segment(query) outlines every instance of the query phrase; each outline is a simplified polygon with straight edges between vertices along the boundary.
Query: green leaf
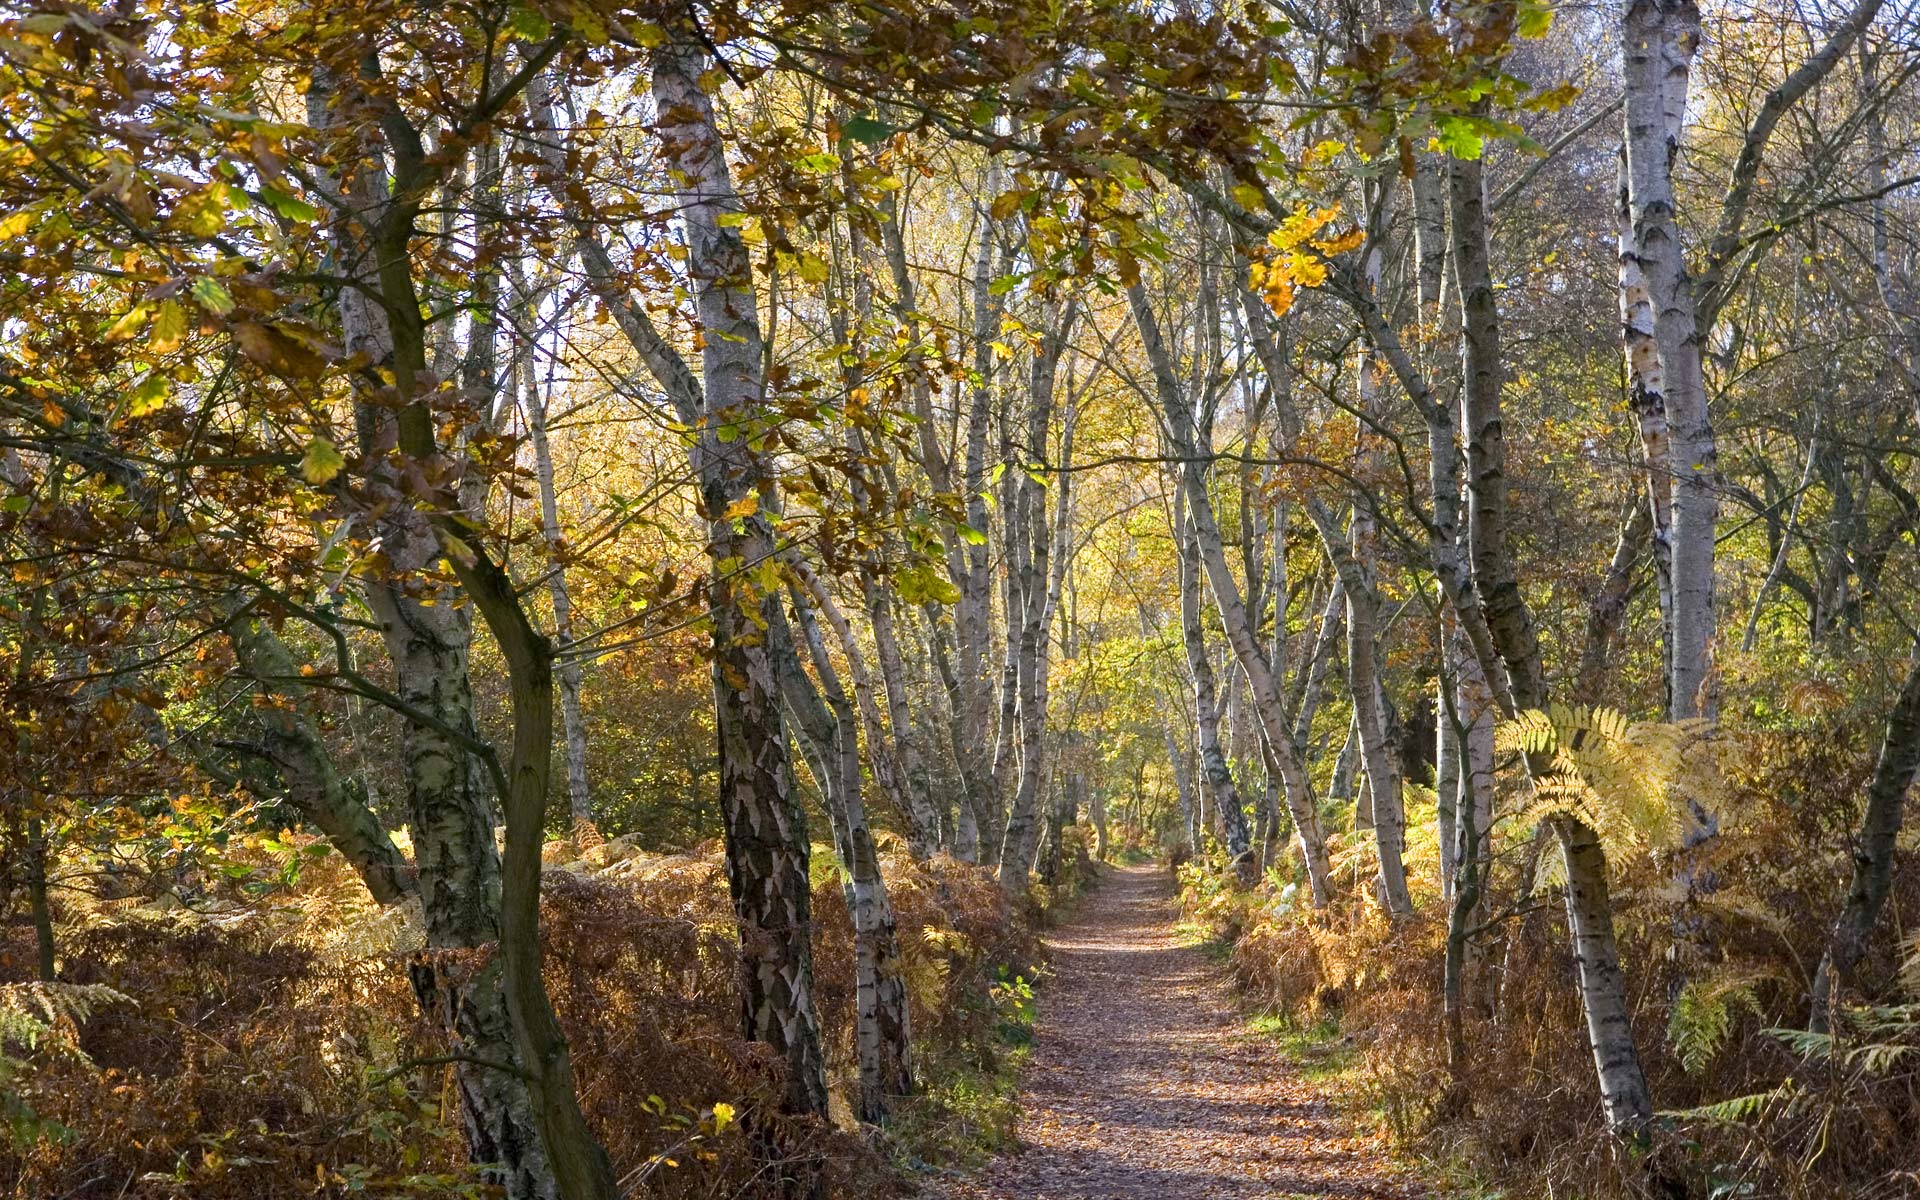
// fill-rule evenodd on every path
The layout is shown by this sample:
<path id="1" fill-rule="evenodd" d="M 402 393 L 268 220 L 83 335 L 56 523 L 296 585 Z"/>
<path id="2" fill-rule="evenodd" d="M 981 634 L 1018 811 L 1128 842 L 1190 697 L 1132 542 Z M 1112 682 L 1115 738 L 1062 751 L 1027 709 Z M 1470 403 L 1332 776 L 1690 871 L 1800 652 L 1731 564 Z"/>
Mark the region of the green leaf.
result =
<path id="1" fill-rule="evenodd" d="M 986 543 L 987 538 L 985 533 L 966 524 L 956 524 L 955 528 L 957 536 L 964 542 L 974 545 L 982 545 Z"/>
<path id="2" fill-rule="evenodd" d="M 515 5 L 509 12 L 507 22 L 510 28 L 523 39 L 530 41 L 544 41 L 551 35 L 552 26 L 548 18 L 536 10 L 522 5 Z"/>
<path id="3" fill-rule="evenodd" d="M 887 123 L 863 115 L 850 118 L 842 127 L 842 133 L 847 138 L 865 145 L 871 145 L 886 139 L 896 132 L 895 127 Z"/>
<path id="4" fill-rule="evenodd" d="M 267 183 L 261 187 L 260 198 L 271 208 L 281 216 L 291 221 L 312 222 L 318 218 L 318 210 L 312 205 Z"/>
<path id="5" fill-rule="evenodd" d="M 171 393 L 171 381 L 158 371 L 149 371 L 128 393 L 128 415 L 135 418 L 146 416 L 164 407 Z"/>
<path id="6" fill-rule="evenodd" d="M 1552 9 L 1543 3 L 1526 2 L 1519 6 L 1517 25 L 1517 32 L 1521 38 L 1536 39 L 1544 36 L 1551 27 L 1554 16 Z"/>
<path id="7" fill-rule="evenodd" d="M 233 312 L 236 306 L 230 292 L 217 280 L 207 276 L 202 276 L 194 281 L 190 289 L 191 297 L 208 311 L 220 316 L 225 316 Z"/>
<path id="8" fill-rule="evenodd" d="M 1436 139 L 1441 149 L 1452 157 L 1467 160 L 1479 160 L 1484 152 L 1484 139 L 1469 119 L 1457 117 L 1444 117 L 1440 119 Z"/>
<path id="9" fill-rule="evenodd" d="M 339 474 L 346 465 L 344 458 L 330 440 L 316 436 L 309 443 L 299 465 L 302 476 L 313 486 L 324 486 Z"/>
<path id="10" fill-rule="evenodd" d="M 801 156 L 793 161 L 795 168 L 804 172 L 820 174 L 829 173 L 839 168 L 842 161 L 838 155 L 825 151 L 821 151 Z"/>

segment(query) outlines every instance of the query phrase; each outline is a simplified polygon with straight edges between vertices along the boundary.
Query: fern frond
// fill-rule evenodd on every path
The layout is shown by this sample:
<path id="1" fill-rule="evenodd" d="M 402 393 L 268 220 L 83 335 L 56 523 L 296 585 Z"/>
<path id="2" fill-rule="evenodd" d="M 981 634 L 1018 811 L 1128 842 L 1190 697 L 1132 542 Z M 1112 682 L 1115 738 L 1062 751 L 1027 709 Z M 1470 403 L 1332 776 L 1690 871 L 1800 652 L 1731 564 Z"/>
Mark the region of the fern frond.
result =
<path id="1" fill-rule="evenodd" d="M 78 1046 L 80 1028 L 97 1010 L 119 1004 L 134 1005 L 132 998 L 106 985 L 51 982 L 34 982 L 0 985 L 0 1077 L 10 1073 L 17 1063 L 8 1056 L 7 1047 L 12 1044 L 29 1052 L 43 1050 L 67 1055 L 83 1064 L 91 1062 Z"/>
<path id="2" fill-rule="evenodd" d="M 1534 763 L 1534 796 L 1522 815 L 1532 822 L 1561 812 L 1575 817 L 1597 830 L 1611 856 L 1625 850 L 1644 851 L 1676 842 L 1682 833 L 1686 800 L 1717 803 L 1719 787 L 1706 741 L 1711 725 L 1701 721 L 1670 723 L 1634 722 L 1612 708 L 1555 705 L 1544 711 L 1525 711 L 1496 730 L 1496 744 L 1509 752 L 1525 752 Z"/>
<path id="3" fill-rule="evenodd" d="M 1710 977 L 1688 981 L 1674 1002 L 1669 1024 L 1668 1039 L 1687 1074 L 1699 1075 L 1725 1045 L 1732 1030 L 1736 1010 L 1744 1009 L 1758 1016 L 1761 1009 L 1755 991 L 1756 976 Z"/>
<path id="4" fill-rule="evenodd" d="M 1662 1111 L 1661 1116 L 1678 1120 L 1702 1120 L 1721 1124 L 1744 1125 L 1761 1115 L 1774 1102 L 1792 1097 L 1791 1081 L 1774 1089 L 1735 1097 L 1715 1103 L 1688 1109 Z"/>

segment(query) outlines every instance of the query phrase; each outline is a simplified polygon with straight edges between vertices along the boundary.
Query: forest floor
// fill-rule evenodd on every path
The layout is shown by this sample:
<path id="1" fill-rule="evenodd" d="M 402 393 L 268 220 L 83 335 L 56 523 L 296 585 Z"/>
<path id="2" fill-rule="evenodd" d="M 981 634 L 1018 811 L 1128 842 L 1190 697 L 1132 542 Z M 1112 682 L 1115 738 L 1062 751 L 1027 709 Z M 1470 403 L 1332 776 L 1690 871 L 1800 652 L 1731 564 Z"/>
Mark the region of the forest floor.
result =
<path id="1" fill-rule="evenodd" d="M 1163 865 L 1110 868 L 1069 924 L 1048 937 L 1051 977 L 1044 988 L 1033 1053 L 1022 1080 L 1021 1150 L 994 1160 L 972 1178 L 939 1181 L 929 1193 L 950 1200 L 1286 1200 L 1297 1197 L 1405 1200 L 1429 1194 L 1392 1165 L 1375 1139 L 1360 1135 L 1305 1069 L 1249 1026 L 1224 967 L 1177 932 L 1171 880 Z"/>

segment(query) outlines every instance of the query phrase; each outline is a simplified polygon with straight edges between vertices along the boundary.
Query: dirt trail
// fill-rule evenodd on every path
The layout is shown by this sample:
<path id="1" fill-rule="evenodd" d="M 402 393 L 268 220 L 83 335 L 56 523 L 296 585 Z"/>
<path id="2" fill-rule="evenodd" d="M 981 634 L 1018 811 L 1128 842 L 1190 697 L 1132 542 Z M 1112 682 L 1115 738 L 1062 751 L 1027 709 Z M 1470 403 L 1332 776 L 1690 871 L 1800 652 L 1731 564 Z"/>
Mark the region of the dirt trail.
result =
<path id="1" fill-rule="evenodd" d="M 975 1178 L 938 1184 L 933 1194 L 961 1200 L 1268 1200 L 1319 1196 L 1400 1200 L 1427 1194 L 1396 1175 L 1372 1142 L 1356 1137 L 1336 1109 L 1271 1046 L 1249 1036 L 1223 969 L 1175 936 L 1168 873 L 1158 866 L 1114 869 L 1087 899 L 1077 919 L 1048 939 L 1052 976 L 1044 990 L 1034 1052 L 1023 1081 L 1022 1152 L 997 1159 Z"/>

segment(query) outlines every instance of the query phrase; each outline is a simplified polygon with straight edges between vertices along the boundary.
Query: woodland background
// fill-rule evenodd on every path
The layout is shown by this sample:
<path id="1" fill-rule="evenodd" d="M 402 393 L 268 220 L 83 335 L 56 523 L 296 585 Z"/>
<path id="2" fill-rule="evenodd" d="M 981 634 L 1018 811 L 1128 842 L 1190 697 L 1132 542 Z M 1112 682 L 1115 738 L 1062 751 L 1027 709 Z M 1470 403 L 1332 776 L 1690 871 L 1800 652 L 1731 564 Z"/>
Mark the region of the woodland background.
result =
<path id="1" fill-rule="evenodd" d="M 1106 859 L 1163 857 L 1196 933 L 1223 946 L 1252 1004 L 1358 1046 L 1347 1098 L 1433 1181 L 1496 1195 L 1901 1196 L 1920 1188 L 1920 895 L 1902 809 L 1920 757 L 1916 424 L 1920 419 L 1920 45 L 1910 4 L 1181 2 L 362 2 L 0 6 L 0 788 L 7 923 L 0 947 L 0 1183 L 20 1197 L 883 1194 L 1009 1145 L 1044 925 Z"/>

